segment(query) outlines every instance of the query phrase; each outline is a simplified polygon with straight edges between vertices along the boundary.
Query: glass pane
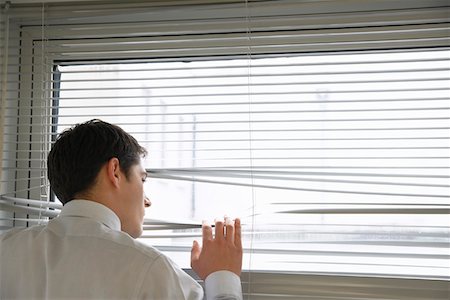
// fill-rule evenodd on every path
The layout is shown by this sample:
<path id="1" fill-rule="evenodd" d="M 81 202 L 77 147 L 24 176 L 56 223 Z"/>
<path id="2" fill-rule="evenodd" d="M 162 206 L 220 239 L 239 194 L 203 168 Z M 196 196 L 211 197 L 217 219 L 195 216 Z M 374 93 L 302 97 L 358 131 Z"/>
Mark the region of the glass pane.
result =
<path id="1" fill-rule="evenodd" d="M 144 166 L 160 177 L 163 171 L 173 179 L 155 178 L 148 181 L 146 189 L 154 204 L 147 211 L 147 218 L 198 224 L 204 219 L 211 221 L 225 214 L 243 219 L 246 252 L 244 268 L 252 270 L 274 270 L 300 272 L 362 274 L 436 278 L 448 277 L 449 220 L 448 216 L 450 164 L 449 154 L 449 50 L 417 52 L 365 53 L 289 56 L 285 57 L 199 61 L 69 65 L 61 66 L 58 133 L 75 123 L 97 118 L 117 124 L 135 136 L 149 151 Z M 178 229 L 164 231 L 146 230 L 141 241 L 164 249 L 183 267 L 188 267 L 190 247 L 194 238 L 199 239 L 199 229 Z"/>

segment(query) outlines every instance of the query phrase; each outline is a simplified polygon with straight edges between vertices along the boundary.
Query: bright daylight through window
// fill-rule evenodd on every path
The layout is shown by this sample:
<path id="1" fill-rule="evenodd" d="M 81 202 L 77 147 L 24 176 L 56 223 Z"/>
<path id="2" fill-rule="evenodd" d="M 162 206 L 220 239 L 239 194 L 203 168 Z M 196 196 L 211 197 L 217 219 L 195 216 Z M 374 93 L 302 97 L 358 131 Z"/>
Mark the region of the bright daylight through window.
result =
<path id="1" fill-rule="evenodd" d="M 76 123 L 96 117 L 117 124 L 133 135 L 150 152 L 144 163 L 150 176 L 145 188 L 154 205 L 145 212 L 155 225 L 159 219 L 163 229 L 172 223 L 196 223 L 226 214 L 243 219 L 246 254 L 243 269 L 402 276 L 436 278 L 448 277 L 449 222 L 442 207 L 448 206 L 449 184 L 449 115 L 447 50 L 405 52 L 330 54 L 277 57 L 158 62 L 148 61 L 110 62 L 101 64 L 60 62 L 55 73 L 53 109 L 57 119 L 55 134 Z M 169 252 L 181 266 L 186 268 L 192 239 L 199 236 L 199 229 L 171 228 L 167 230 L 154 230 L 155 226 L 146 228 L 142 241 Z"/>

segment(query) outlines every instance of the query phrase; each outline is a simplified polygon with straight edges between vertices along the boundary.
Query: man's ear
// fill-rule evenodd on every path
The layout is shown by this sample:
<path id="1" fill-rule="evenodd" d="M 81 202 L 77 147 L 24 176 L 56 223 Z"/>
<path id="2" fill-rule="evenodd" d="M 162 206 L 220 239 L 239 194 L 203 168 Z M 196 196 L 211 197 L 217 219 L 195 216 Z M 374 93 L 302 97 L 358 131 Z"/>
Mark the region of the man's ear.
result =
<path id="1" fill-rule="evenodd" d="M 120 163 L 118 159 L 114 157 L 109 160 L 106 167 L 107 175 L 108 179 L 113 186 L 118 187 L 119 187 L 119 184 L 122 177 L 120 166 Z"/>

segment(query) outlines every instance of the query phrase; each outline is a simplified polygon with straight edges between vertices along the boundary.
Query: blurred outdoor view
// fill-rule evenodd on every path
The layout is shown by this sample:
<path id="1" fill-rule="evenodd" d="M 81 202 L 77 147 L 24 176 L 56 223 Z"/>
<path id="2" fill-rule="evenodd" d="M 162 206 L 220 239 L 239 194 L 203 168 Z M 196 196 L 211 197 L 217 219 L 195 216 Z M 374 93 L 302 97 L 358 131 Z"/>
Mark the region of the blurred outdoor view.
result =
<path id="1" fill-rule="evenodd" d="M 132 134 L 150 152 L 143 162 L 151 175 L 146 184 L 146 192 L 153 202 L 146 212 L 146 218 L 167 227 L 176 223 L 196 224 L 225 215 L 242 218 L 246 251 L 244 269 L 300 272 L 362 274 L 436 278 L 449 277 L 448 252 L 450 226 L 448 217 L 450 165 L 449 152 L 450 145 L 449 50 L 412 52 L 332 54 L 278 57 L 181 61 L 146 61 L 94 63 L 60 63 L 54 77 L 55 103 L 59 133 L 74 124 L 97 118 L 116 124 Z M 166 251 L 181 267 L 188 267 L 192 239 L 200 239 L 200 229 L 185 228 L 158 230 L 148 222 L 142 241 Z"/>

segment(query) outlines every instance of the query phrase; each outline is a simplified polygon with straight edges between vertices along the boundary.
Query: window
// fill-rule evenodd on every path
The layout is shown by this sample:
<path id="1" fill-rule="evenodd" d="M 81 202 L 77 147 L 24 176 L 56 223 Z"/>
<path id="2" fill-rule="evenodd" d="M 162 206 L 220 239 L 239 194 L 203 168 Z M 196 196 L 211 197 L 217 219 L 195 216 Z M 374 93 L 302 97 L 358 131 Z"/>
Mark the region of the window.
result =
<path id="1" fill-rule="evenodd" d="M 146 187 L 154 205 L 147 211 L 143 241 L 164 250 L 183 267 L 187 267 L 191 241 L 199 236 L 199 221 L 227 215 L 242 217 L 245 225 L 244 293 L 273 299 L 277 297 L 330 297 L 334 299 L 363 296 L 368 299 L 425 299 L 431 290 L 434 299 L 446 299 L 448 281 L 450 133 L 448 5 L 445 1 L 376 1 L 361 3 L 337 1 L 261 1 L 210 3 L 163 3 L 91 4 L 84 10 L 73 4 L 12 7 L 1 18 L 2 64 L 2 118 L 3 132 L 0 213 L 2 229 L 31 225 L 57 215 L 60 204 L 52 202 L 45 169 L 46 156 L 57 134 L 73 124 L 94 118 L 116 123 L 134 135 L 150 152 L 145 164 L 151 178 Z"/>
<path id="2" fill-rule="evenodd" d="M 147 185 L 147 192 L 153 198 L 153 205 L 148 211 L 148 217 L 164 220 L 185 220 L 188 224 L 224 214 L 243 217 L 246 247 L 253 249 L 252 261 L 247 262 L 249 269 L 330 273 L 339 265 L 341 274 L 390 274 L 396 276 L 445 276 L 446 247 L 440 247 L 448 242 L 447 216 L 442 209 L 446 206 L 448 187 L 448 131 L 445 127 L 449 119 L 447 88 L 449 81 L 447 67 L 442 67 L 450 52 L 427 50 L 415 52 L 331 54 L 318 56 L 307 55 L 270 58 L 179 62 L 63 65 L 58 68 L 58 132 L 73 124 L 93 118 L 101 118 L 120 125 L 133 134 L 151 152 L 144 164 L 154 178 Z M 166 247 L 174 252 L 187 250 L 196 231 L 181 229 L 174 233 L 147 231 L 143 242 Z M 188 267 L 185 256 L 178 263 Z M 424 258 L 422 251 L 434 253 Z"/>

